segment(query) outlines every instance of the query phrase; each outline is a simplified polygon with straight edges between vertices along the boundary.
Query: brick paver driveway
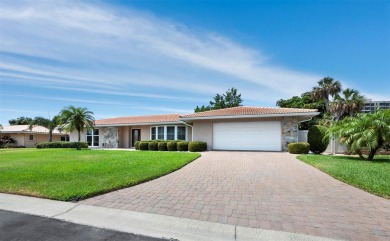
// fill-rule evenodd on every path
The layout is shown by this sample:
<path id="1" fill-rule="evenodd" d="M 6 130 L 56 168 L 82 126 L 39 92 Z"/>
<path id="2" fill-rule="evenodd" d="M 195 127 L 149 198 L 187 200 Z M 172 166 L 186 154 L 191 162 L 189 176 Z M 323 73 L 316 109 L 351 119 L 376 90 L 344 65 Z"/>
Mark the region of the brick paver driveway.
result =
<path id="1" fill-rule="evenodd" d="M 92 198 L 82 202 L 87 204 L 135 211 L 146 212 L 249 227 L 278 230 L 292 232 L 350 240 L 390 240 L 390 201 L 367 193 L 336 180 L 312 167 L 295 159 L 295 156 L 285 153 L 243 152 L 206 152 L 200 158 L 174 173 L 146 183 Z"/>

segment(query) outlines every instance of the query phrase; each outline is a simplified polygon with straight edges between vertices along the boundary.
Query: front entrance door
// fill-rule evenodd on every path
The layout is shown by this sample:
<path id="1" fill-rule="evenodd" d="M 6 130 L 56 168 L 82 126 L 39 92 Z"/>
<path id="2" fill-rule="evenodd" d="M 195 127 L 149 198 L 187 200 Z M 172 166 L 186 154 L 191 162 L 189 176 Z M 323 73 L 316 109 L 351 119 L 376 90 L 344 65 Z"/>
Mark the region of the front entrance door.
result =
<path id="1" fill-rule="evenodd" d="M 132 142 L 131 147 L 134 147 L 135 142 L 140 141 L 141 139 L 141 130 L 139 129 L 132 129 Z"/>

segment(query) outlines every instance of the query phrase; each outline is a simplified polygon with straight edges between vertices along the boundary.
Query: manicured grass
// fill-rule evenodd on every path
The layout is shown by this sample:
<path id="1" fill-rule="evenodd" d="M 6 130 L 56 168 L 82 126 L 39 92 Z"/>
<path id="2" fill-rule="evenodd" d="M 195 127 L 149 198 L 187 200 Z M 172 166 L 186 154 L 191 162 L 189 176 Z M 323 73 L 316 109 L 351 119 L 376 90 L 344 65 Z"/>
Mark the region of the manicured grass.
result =
<path id="1" fill-rule="evenodd" d="M 365 161 L 361 160 L 357 157 L 347 156 L 314 155 L 313 155 L 301 155 L 297 158 L 327 173 L 335 178 L 351 185 L 362 189 L 374 194 L 390 199 L 390 156 L 375 156 L 374 161 Z"/>
<path id="2" fill-rule="evenodd" d="M 135 185 L 164 175 L 172 172 L 180 168 L 194 160 L 201 155 L 197 153 L 162 152 L 144 151 L 146 152 L 135 151 L 124 151 L 86 150 L 77 151 L 73 149 L 9 149 L 5 150 L 0 150 L 0 192 L 19 194 L 66 201 L 82 199 L 114 190 Z"/>

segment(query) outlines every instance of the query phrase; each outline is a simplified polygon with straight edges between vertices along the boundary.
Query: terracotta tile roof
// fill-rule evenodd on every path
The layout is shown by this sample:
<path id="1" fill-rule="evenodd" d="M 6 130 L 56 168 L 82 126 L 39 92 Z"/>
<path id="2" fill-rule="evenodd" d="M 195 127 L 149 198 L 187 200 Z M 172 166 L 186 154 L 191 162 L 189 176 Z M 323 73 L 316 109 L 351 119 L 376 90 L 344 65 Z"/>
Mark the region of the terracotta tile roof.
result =
<path id="1" fill-rule="evenodd" d="M 96 120 L 95 123 L 96 126 L 103 125 L 126 124 L 131 124 L 152 123 L 162 123 L 166 122 L 169 123 L 176 122 L 180 122 L 179 119 L 180 114 L 160 114 L 162 115 L 158 115 L 136 116 L 129 116 L 121 117 Z"/>
<path id="2" fill-rule="evenodd" d="M 33 126 L 31 130 L 30 131 L 29 125 L 14 125 L 10 126 L 3 126 L 3 129 L 0 129 L 0 133 L 23 133 L 21 132 L 28 133 L 49 133 L 49 130 L 46 128 L 42 126 Z M 61 133 L 58 129 L 54 129 L 56 130 L 53 130 L 53 134 L 65 134 L 67 134 L 63 132 Z"/>
<path id="3" fill-rule="evenodd" d="M 287 108 L 262 107 L 242 106 L 236 107 L 223 109 L 221 109 L 208 111 L 190 114 L 181 116 L 183 118 L 189 118 L 206 117 L 229 116 L 255 115 L 274 115 L 272 114 L 278 115 L 300 113 L 312 113 L 318 111 L 315 109 L 309 109 Z"/>

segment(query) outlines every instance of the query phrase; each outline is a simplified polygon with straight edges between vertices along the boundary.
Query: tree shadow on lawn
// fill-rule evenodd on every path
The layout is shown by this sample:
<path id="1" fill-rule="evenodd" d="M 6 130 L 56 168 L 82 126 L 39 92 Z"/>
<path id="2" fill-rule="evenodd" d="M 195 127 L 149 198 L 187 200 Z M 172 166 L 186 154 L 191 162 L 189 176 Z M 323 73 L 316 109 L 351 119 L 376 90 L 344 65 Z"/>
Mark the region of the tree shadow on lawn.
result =
<path id="1" fill-rule="evenodd" d="M 329 155 L 332 157 L 337 157 L 338 160 L 342 160 L 357 161 L 371 163 L 376 163 L 380 164 L 381 163 L 389 163 L 390 165 L 390 156 L 388 156 L 384 157 L 383 155 L 377 156 L 374 157 L 374 160 L 363 160 L 361 159 L 357 156 L 339 156 Z"/>

